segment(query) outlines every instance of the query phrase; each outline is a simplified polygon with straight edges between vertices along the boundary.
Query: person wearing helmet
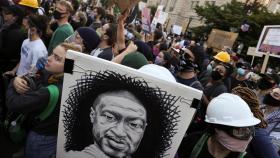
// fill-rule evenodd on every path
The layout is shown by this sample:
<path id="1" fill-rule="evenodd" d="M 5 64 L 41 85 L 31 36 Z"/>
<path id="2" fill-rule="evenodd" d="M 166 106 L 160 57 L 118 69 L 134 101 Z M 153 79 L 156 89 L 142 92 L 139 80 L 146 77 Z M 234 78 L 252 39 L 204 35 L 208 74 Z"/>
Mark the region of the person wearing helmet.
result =
<path id="1" fill-rule="evenodd" d="M 207 82 L 208 84 L 209 78 L 211 75 L 212 70 L 219 64 L 225 63 L 229 63 L 230 61 L 230 55 L 226 52 L 222 51 L 220 52 L 213 57 L 214 58 L 207 66 L 206 70 L 205 70 L 200 74 L 199 79 L 203 86 L 206 86 Z"/>
<path id="2" fill-rule="evenodd" d="M 232 77 L 231 78 L 231 89 L 232 89 L 238 86 L 248 87 L 252 89 L 254 88 L 252 84 L 247 77 L 247 75 L 251 70 L 251 65 L 249 63 L 245 62 L 240 62 L 236 64 L 237 71 L 235 72 L 237 73 L 236 76 Z"/>
<path id="3" fill-rule="evenodd" d="M 28 16 L 32 14 L 36 14 L 39 7 L 39 5 L 38 0 L 20 0 L 18 4 L 22 6 L 23 9 L 24 7 L 25 15 Z"/>
<path id="4" fill-rule="evenodd" d="M 247 103 L 237 95 L 226 93 L 224 93 L 215 98 L 209 103 L 206 114 L 205 120 L 209 125 L 208 129 L 203 133 L 195 133 L 191 134 L 184 138 L 179 148 L 178 153 L 179 158 L 185 158 L 189 157 L 194 158 L 217 157 L 221 157 L 240 158 L 246 156 L 246 149 L 251 140 L 254 133 L 254 126 L 260 123 L 260 120 L 254 117 Z"/>

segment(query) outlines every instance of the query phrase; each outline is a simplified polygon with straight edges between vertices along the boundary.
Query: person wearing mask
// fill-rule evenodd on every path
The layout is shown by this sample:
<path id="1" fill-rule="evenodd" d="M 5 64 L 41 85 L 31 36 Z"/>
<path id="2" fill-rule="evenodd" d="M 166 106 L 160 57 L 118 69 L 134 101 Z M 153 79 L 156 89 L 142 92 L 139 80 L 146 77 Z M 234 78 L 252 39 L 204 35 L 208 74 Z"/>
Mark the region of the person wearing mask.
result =
<path id="1" fill-rule="evenodd" d="M 71 3 L 65 0 L 60 0 L 62 1 L 58 1 L 56 4 L 55 10 L 53 14 L 53 17 L 56 21 L 58 25 L 58 27 L 53 34 L 48 47 L 48 51 L 49 55 L 51 54 L 53 49 L 58 45 L 61 43 L 68 37 L 74 33 L 74 31 L 72 27 L 69 23 L 68 21 L 70 16 L 73 11 L 73 7 L 72 7 Z"/>
<path id="2" fill-rule="evenodd" d="M 212 70 L 219 64 L 222 63 L 229 63 L 230 61 L 230 56 L 227 52 L 221 51 L 223 52 L 220 52 L 214 56 L 214 60 L 211 61 L 208 65 L 206 70 L 202 71 L 200 75 L 199 74 L 199 79 L 203 86 L 205 87 L 206 85 L 209 81 L 209 79 L 211 75 Z"/>
<path id="3" fill-rule="evenodd" d="M 238 95 L 240 97 L 248 104 L 254 116 L 257 118 L 261 121 L 259 124 L 255 125 L 255 133 L 253 136 L 253 138 L 248 147 L 247 150 L 246 150 L 251 157 L 262 158 L 279 158 L 280 156 L 279 155 L 273 146 L 271 139 L 268 134 L 266 130 L 267 126 L 267 122 L 265 120 L 264 115 L 260 108 L 260 104 L 256 95 L 250 88 L 238 86 L 233 89 L 232 90 L 232 94 Z"/>
<path id="4" fill-rule="evenodd" d="M 266 129 L 268 133 L 271 138 L 272 142 L 273 143 L 276 150 L 278 153 L 280 150 L 280 131 L 279 133 L 280 125 L 280 88 L 274 88 L 271 92 L 265 95 L 263 101 L 263 105 L 262 109 L 264 113 L 265 120 L 267 121 L 268 125 L 268 126 Z"/>
<path id="5" fill-rule="evenodd" d="M 189 157 L 194 158 L 219 157 L 228 158 L 238 158 L 246 156 L 246 149 L 252 138 L 254 131 L 254 126 L 260 123 L 260 120 L 254 117 L 247 103 L 238 96 L 233 94 L 225 93 L 213 99 L 208 105 L 205 120 L 209 125 L 205 132 L 195 133 L 191 134 L 184 138 L 180 146 L 178 151 L 177 151 L 179 158 L 185 158 Z"/>
<path id="6" fill-rule="evenodd" d="M 196 72 L 198 68 L 198 66 L 192 62 L 192 61 L 187 58 L 186 54 L 182 54 L 184 55 L 181 55 L 180 60 L 178 66 L 178 72 L 176 76 L 176 81 L 187 86 L 189 86 L 199 90 L 203 91 L 204 88 L 203 87 L 200 82 L 199 82 L 197 78 L 197 74 Z"/>
<path id="7" fill-rule="evenodd" d="M 44 69 L 37 73 L 37 77 L 33 81 L 35 86 L 29 82 L 22 76 L 18 76 L 13 80 L 11 82 L 8 89 L 6 98 L 8 110 L 12 112 L 20 113 L 28 115 L 26 122 L 27 123 L 28 131 L 27 137 L 25 145 L 25 158 L 46 158 L 55 157 L 56 153 L 57 136 L 58 128 L 59 113 L 60 109 L 60 103 L 62 91 L 62 87 L 64 70 L 64 65 L 67 49 L 76 50 L 75 46 L 70 44 L 62 43 L 55 48 L 52 53 L 48 58 L 47 62 Z M 48 117 L 43 120 L 39 119 L 38 115 L 42 113 L 48 106 L 49 101 L 52 100 L 51 97 L 50 86 L 55 86 L 58 90 L 58 94 L 55 94 L 58 98 L 57 102 L 54 108 Z"/>
<path id="8" fill-rule="evenodd" d="M 226 86 L 224 82 L 225 79 L 230 76 L 232 72 L 232 68 L 230 64 L 218 64 L 213 70 L 211 74 L 211 79 L 206 86 L 204 90 L 204 93 L 206 97 L 203 97 L 204 104 L 207 105 L 208 105 L 209 101 L 210 101 L 214 98 L 223 93 L 227 93 L 229 91 Z"/>
<path id="9" fill-rule="evenodd" d="M 46 33 L 48 21 L 48 17 L 41 15 L 30 15 L 28 18 L 28 38 L 23 41 L 21 49 L 21 58 L 19 63 L 10 71 L 5 72 L 5 75 L 9 75 L 14 76 L 16 75 L 21 76 L 26 74 L 32 70 L 35 66 L 39 58 L 44 58 L 46 59 L 48 54 L 46 46 L 45 47 L 43 40 L 40 38 Z"/>
<path id="10" fill-rule="evenodd" d="M 263 99 L 265 95 L 270 93 L 274 88 L 276 88 L 279 83 L 279 76 L 276 74 L 260 74 L 261 78 L 258 81 L 257 85 L 258 89 L 257 88 L 256 93 L 260 102 L 262 103 L 263 101 Z"/>
<path id="11" fill-rule="evenodd" d="M 250 71 L 251 67 L 249 63 L 243 62 L 239 62 L 241 63 L 237 63 L 236 68 L 237 68 L 237 72 L 235 73 L 237 73 L 235 77 L 231 77 L 231 89 L 232 89 L 238 86 L 248 87 L 252 89 L 253 89 L 253 87 L 246 76 L 247 76 L 247 75 Z"/>
<path id="12" fill-rule="evenodd" d="M 116 42 L 117 36 L 117 25 L 112 23 L 108 23 L 110 24 L 106 24 L 103 26 L 96 32 L 100 34 L 101 41 L 97 48 L 92 51 L 91 54 L 93 56 L 101 58 L 107 60 L 111 61 L 112 60 L 114 56 L 113 52 L 113 48 Z"/>
<path id="13" fill-rule="evenodd" d="M 154 63 L 157 65 L 162 66 L 168 69 L 171 69 L 171 65 L 172 67 L 171 63 L 172 55 L 167 51 L 161 51 L 156 57 Z"/>

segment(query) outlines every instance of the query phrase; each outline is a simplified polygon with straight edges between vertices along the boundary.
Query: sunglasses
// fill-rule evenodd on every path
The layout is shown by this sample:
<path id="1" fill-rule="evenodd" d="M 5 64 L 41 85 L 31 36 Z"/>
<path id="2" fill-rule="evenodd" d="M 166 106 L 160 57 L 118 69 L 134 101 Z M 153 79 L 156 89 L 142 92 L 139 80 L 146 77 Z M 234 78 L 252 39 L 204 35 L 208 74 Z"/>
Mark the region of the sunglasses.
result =
<path id="1" fill-rule="evenodd" d="M 237 139 L 242 140 L 249 140 L 253 135 L 254 137 L 255 132 L 255 128 L 253 126 L 251 127 L 230 127 L 224 126 L 219 129 L 221 129 L 231 136 Z"/>

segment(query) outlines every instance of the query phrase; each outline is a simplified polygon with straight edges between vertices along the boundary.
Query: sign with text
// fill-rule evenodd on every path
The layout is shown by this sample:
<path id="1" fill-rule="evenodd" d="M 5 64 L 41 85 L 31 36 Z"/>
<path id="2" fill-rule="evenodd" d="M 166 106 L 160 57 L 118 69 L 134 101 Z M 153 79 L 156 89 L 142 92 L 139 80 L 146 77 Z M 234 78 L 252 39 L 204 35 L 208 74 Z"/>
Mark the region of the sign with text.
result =
<path id="1" fill-rule="evenodd" d="M 151 12 L 150 8 L 145 7 L 142 11 L 142 27 L 143 31 L 147 33 L 151 32 L 151 23 L 150 18 L 151 20 L 150 14 L 151 16 Z"/>
<path id="2" fill-rule="evenodd" d="M 265 26 L 259 39 L 259 41 L 257 47 L 257 51 L 263 53 L 267 53 L 268 51 L 271 55 L 276 56 L 280 55 L 280 25 L 272 25 L 270 26 Z"/>

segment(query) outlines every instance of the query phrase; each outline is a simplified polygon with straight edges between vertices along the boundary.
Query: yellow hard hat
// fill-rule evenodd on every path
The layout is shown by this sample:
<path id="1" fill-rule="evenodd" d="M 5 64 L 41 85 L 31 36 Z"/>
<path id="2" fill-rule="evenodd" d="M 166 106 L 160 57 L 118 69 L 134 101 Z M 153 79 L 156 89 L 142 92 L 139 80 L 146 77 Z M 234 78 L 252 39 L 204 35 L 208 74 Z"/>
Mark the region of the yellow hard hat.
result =
<path id="1" fill-rule="evenodd" d="M 220 52 L 214 56 L 215 59 L 225 63 L 229 63 L 230 61 L 230 55 L 226 52 L 222 51 Z"/>
<path id="2" fill-rule="evenodd" d="M 38 0 L 21 0 L 18 4 L 29 7 L 34 8 L 39 8 Z"/>

